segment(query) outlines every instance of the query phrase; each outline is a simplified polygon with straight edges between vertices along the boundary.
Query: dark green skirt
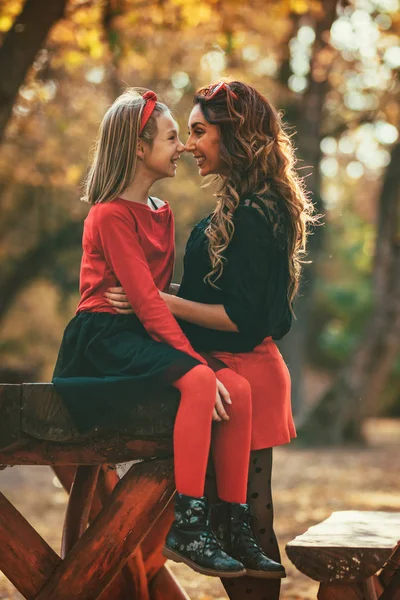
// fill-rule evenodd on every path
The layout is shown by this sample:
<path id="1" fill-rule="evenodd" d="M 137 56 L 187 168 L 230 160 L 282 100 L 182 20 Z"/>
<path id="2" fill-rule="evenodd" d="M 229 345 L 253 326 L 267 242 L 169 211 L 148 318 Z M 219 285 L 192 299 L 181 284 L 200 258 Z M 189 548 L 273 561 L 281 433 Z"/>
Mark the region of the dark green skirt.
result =
<path id="1" fill-rule="evenodd" d="M 116 315 L 109 313 L 98 313 L 82 312 L 72 319 L 65 330 L 53 376 L 53 383 L 74 420 L 79 431 L 83 432 L 98 426 L 104 426 L 110 423 L 110 419 L 117 414 L 123 415 L 125 408 L 135 402 L 145 403 L 147 398 L 154 400 L 155 395 L 161 394 L 165 401 L 165 394 L 169 394 L 176 403 L 177 391 L 170 385 L 201 362 L 166 344 L 154 341 L 148 334 L 135 315 Z"/>

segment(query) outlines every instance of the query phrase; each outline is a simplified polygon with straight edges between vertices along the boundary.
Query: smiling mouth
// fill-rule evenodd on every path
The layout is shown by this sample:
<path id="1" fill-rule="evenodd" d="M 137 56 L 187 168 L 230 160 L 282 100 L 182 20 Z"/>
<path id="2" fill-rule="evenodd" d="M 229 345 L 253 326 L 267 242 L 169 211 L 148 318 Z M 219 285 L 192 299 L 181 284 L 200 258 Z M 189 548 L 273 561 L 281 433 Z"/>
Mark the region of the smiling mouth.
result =
<path id="1" fill-rule="evenodd" d="M 195 156 L 196 161 L 198 166 L 200 167 L 204 164 L 205 160 L 205 157 L 197 157 Z"/>

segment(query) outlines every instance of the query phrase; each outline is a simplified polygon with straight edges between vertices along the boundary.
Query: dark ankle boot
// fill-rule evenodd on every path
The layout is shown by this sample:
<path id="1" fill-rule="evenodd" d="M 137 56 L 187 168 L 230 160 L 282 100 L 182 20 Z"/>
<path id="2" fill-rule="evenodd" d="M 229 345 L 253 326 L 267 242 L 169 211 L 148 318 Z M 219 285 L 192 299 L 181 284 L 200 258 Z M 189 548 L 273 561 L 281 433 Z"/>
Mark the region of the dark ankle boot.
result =
<path id="1" fill-rule="evenodd" d="M 280 564 L 267 557 L 255 538 L 252 528 L 252 518 L 249 505 L 247 504 L 221 502 L 213 506 L 213 522 L 218 540 L 227 553 L 238 560 L 245 566 L 247 574 L 252 577 L 277 579 L 286 577 L 285 568 Z"/>
<path id="2" fill-rule="evenodd" d="M 236 559 L 229 556 L 222 548 L 216 538 L 209 521 L 209 511 L 206 497 L 196 498 L 177 493 L 175 501 L 175 519 L 167 536 L 163 555 L 176 562 L 183 562 L 199 573 L 211 576 L 224 577 L 238 577 L 246 574 L 243 564 Z"/>

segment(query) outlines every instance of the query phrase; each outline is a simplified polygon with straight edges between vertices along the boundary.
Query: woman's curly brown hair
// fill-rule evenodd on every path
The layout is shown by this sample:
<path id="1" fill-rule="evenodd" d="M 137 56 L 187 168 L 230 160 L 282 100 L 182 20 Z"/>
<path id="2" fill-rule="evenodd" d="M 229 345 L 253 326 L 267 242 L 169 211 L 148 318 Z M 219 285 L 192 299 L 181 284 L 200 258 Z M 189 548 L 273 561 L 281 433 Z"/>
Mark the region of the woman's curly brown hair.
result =
<path id="1" fill-rule="evenodd" d="M 238 81 L 233 81 L 223 86 L 213 97 L 209 99 L 217 84 L 201 88 L 194 95 L 194 105 L 199 104 L 204 116 L 209 123 L 218 125 L 221 137 L 220 153 L 226 168 L 226 174 L 217 176 L 220 186 L 217 192 L 217 204 L 205 233 L 209 241 L 209 253 L 212 269 L 204 280 L 217 288 L 216 282 L 222 275 L 224 264 L 224 253 L 232 238 L 234 231 L 233 215 L 241 199 L 256 196 L 274 216 L 275 224 L 284 221 L 288 252 L 290 280 L 288 291 L 288 299 L 291 307 L 299 285 L 302 257 L 305 253 L 308 225 L 316 221 L 317 217 L 313 216 L 313 206 L 306 194 L 303 181 L 298 175 L 295 169 L 296 160 L 291 138 L 284 128 L 280 115 L 267 99 L 251 86 Z"/>

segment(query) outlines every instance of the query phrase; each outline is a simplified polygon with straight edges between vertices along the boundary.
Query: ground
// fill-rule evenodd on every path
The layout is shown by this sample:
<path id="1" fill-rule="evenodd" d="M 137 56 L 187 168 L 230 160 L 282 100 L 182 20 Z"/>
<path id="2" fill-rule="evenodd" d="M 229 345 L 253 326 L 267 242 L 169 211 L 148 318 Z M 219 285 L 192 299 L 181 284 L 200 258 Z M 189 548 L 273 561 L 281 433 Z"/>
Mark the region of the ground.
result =
<path id="1" fill-rule="evenodd" d="M 308 450 L 301 450 L 292 445 L 276 449 L 274 460 L 274 498 L 276 521 L 276 530 L 281 546 L 284 563 L 289 576 L 283 582 L 281 600 L 316 600 L 317 584 L 299 573 L 288 560 L 284 552 L 285 544 L 310 526 L 330 515 L 333 511 L 350 509 L 400 511 L 399 477 L 400 469 L 400 454 L 397 449 L 400 436 L 400 422 L 379 420 L 368 423 L 369 447 Z M 59 550 L 61 531 L 67 497 L 51 470 L 46 467 L 13 467 L 0 472 L 0 489 L 9 498 L 55 550 Z M 222 600 L 228 597 L 217 579 L 197 575 L 186 567 L 171 563 L 170 565 L 192 600 Z M 20 596 L 0 571 L 0 600 L 21 600 Z"/>

